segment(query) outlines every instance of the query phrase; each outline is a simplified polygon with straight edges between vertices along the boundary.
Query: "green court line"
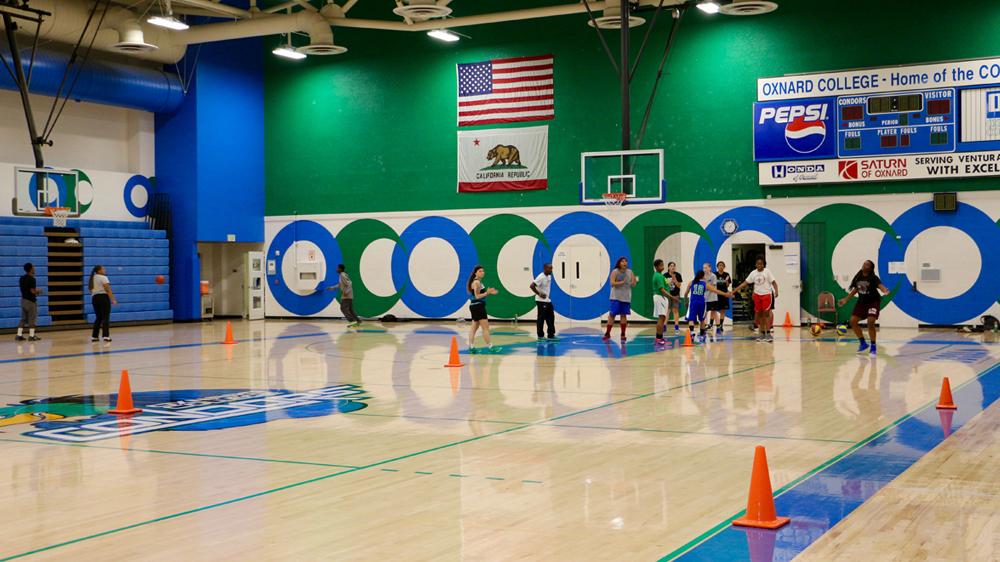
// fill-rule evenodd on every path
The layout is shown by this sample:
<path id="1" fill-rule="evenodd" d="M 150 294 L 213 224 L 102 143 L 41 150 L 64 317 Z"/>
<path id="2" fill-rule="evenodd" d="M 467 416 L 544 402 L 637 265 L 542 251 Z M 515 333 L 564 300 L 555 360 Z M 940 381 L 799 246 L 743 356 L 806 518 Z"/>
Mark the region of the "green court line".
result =
<path id="1" fill-rule="evenodd" d="M 303 461 L 264 458 L 189 452 L 129 448 L 73 443 L 67 443 L 5 438 L 0 438 L 0 442 L 9 442 L 39 445 L 115 450 L 126 450 L 132 452 L 187 456 L 233 460 L 242 460 L 288 464 L 319 466 L 335 468 L 358 468 L 354 465 L 349 465 Z"/>
<path id="2" fill-rule="evenodd" d="M 873 440 L 879 437 L 926 408 L 937 403 L 938 398 L 933 398 L 872 434 L 791 481 L 774 492 L 774 498 L 778 497 L 813 475 L 837 462 Z M 731 525 L 732 521 L 744 515 L 747 510 L 742 510 L 722 521 L 663 557 L 657 562 L 664 562 L 672 560 L 686 553 Z M 954 392 L 976 381 L 1000 365 L 1000 363 L 991 366 L 963 383 L 952 388 Z"/>
<path id="3" fill-rule="evenodd" d="M 853 444 L 856 441 L 836 439 L 780 436 L 731 433 L 720 433 L 693 431 L 671 430 L 643 428 L 626 428 L 567 424 L 558 424 L 546 423 L 546 426 L 572 428 L 617 431 L 640 432 L 666 433 L 713 436 L 780 440 L 809 441 L 834 443 Z"/>
<path id="4" fill-rule="evenodd" d="M 542 482 L 541 481 L 529 480 L 522 480 L 522 483 L 529 484 L 542 484 Z"/>
<path id="5" fill-rule="evenodd" d="M 386 472 L 399 472 L 399 470 L 397 469 L 382 468 L 379 470 Z"/>
<path id="6" fill-rule="evenodd" d="M 462 478 L 466 478 L 471 477 L 470 475 L 456 474 L 449 474 L 450 477 Z"/>
<path id="7" fill-rule="evenodd" d="M 490 480 L 501 481 L 505 480 L 505 478 L 499 477 L 485 477 L 485 479 Z"/>
<path id="8" fill-rule="evenodd" d="M 432 472 L 422 471 L 414 471 L 415 474 L 425 475 L 429 475 L 433 474 Z"/>
<path id="9" fill-rule="evenodd" d="M 0 558 L 0 562 L 4 562 L 125 531 L 140 527 L 189 515 L 276 493 L 360 471 L 434 452 L 533 427 L 549 422 L 639 399 L 674 390 L 708 382 L 777 363 L 777 360 L 765 363 L 717 376 L 662 390 L 607 403 L 603 405 L 590 408 L 539 421 L 511 427 L 494 432 L 468 438 L 365 465 L 328 474 L 212 504 L 152 519 L 65 541 L 3 558 Z"/>

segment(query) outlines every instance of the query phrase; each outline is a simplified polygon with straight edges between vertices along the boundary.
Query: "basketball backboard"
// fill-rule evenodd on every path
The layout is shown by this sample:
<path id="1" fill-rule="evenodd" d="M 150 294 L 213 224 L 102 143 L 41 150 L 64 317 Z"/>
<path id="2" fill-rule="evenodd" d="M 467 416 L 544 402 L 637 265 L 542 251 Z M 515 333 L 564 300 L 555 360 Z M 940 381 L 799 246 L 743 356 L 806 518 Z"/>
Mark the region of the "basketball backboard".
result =
<path id="1" fill-rule="evenodd" d="M 626 204 L 651 203 L 660 203 L 665 201 L 664 157 L 662 149 L 644 150 L 581 152 L 580 203 L 586 205 L 603 205 L 603 194 L 617 192 L 626 194 Z"/>

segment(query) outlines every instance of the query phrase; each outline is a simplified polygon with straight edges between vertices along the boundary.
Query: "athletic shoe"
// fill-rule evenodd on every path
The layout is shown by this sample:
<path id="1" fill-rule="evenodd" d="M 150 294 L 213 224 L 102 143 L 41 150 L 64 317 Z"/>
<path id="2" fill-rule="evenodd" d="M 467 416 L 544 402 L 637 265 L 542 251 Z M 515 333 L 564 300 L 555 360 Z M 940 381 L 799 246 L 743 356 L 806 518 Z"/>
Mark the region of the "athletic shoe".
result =
<path id="1" fill-rule="evenodd" d="M 604 342 L 610 341 L 611 338 L 609 334 L 604 334 L 606 335 L 602 336 L 602 341 L 606 341 Z"/>
<path id="2" fill-rule="evenodd" d="M 348 323 L 347 326 L 349 328 L 355 328 L 360 326 L 360 322 L 351 322 L 353 323 Z"/>
<path id="3" fill-rule="evenodd" d="M 720 337 L 723 333 L 723 328 L 721 327 L 717 327 L 716 330 L 715 334 Z"/>
<path id="4" fill-rule="evenodd" d="M 767 332 L 764 338 L 765 343 L 766 342 L 774 342 L 773 334 L 769 332 Z"/>
<path id="5" fill-rule="evenodd" d="M 99 338 L 93 337 L 91 339 L 91 343 L 96 343 L 100 341 Z"/>
<path id="6" fill-rule="evenodd" d="M 29 336 L 28 340 L 33 342 L 42 340 L 41 339 L 41 338 L 37 336 Z"/>
<path id="7" fill-rule="evenodd" d="M 666 345 L 666 343 L 665 339 L 661 338 L 656 338 L 654 341 L 654 345 Z"/>
<path id="8" fill-rule="evenodd" d="M 623 336 L 620 337 L 620 341 L 623 343 L 625 343 L 627 341 L 627 337 L 623 335 Z"/>
<path id="9" fill-rule="evenodd" d="M 866 352 L 869 348 L 869 344 L 865 341 L 861 341 L 856 352 L 856 353 L 861 354 Z"/>
<path id="10" fill-rule="evenodd" d="M 675 327 L 675 335 L 679 333 L 679 328 L 676 324 Z"/>
<path id="11" fill-rule="evenodd" d="M 877 355 L 877 351 L 876 349 L 877 347 L 875 343 L 870 344 L 870 354 L 871 356 L 875 356 Z"/>
<path id="12" fill-rule="evenodd" d="M 104 337 L 103 340 L 105 342 L 111 342 L 112 340 L 112 338 L 108 337 Z"/>
<path id="13" fill-rule="evenodd" d="M 27 339 L 23 336 L 18 335 L 15 338 L 16 341 L 22 342 L 26 340 Z"/>
<path id="14" fill-rule="evenodd" d="M 502 348 L 498 346 L 491 346 L 486 350 L 490 353 L 498 353 L 502 351 Z"/>

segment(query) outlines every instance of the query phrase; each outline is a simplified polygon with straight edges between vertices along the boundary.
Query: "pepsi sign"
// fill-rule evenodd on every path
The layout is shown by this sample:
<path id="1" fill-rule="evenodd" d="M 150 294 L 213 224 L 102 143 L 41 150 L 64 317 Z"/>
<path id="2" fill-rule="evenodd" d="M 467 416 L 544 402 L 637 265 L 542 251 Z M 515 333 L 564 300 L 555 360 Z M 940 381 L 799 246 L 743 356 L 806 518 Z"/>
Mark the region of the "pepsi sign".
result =
<path id="1" fill-rule="evenodd" d="M 808 100 L 794 101 L 758 102 L 754 104 L 754 161 L 764 161 L 835 158 L 837 137 L 835 125 L 836 98 L 817 98 Z"/>

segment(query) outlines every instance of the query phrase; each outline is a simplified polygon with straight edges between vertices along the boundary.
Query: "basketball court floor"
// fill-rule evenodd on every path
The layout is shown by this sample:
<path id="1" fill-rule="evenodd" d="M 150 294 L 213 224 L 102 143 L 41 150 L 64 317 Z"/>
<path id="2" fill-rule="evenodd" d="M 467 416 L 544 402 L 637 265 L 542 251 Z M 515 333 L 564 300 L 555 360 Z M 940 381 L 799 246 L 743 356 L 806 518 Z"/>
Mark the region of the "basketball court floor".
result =
<path id="1" fill-rule="evenodd" d="M 995 431 L 1000 423 L 1000 345 L 990 334 L 882 329 L 878 359 L 855 355 L 854 338 L 813 337 L 805 330 L 777 330 L 774 344 L 755 343 L 744 326 L 707 345 L 653 349 L 652 327 L 634 327 L 627 343 L 601 341 L 596 322 L 562 327 L 560 342 L 537 344 L 532 326 L 493 324 L 499 354 L 461 356 L 464 368 L 444 368 L 452 335 L 465 342 L 467 322 L 372 324 L 348 332 L 341 321 L 234 321 L 236 344 L 223 346 L 224 322 L 115 329 L 111 345 L 94 345 L 80 332 L 54 332 L 33 346 L 0 343 L 0 438 L 4 453 L 0 497 L 6 516 L 0 529 L 0 559 L 61 560 L 295 559 L 308 560 L 764 560 L 860 558 L 878 541 L 877 552 L 907 560 L 990 560 L 1000 551 L 1000 494 L 997 488 Z M 745 508 L 751 466 L 756 445 L 765 446 L 779 513 L 793 520 L 779 531 L 745 531 L 729 524 Z M 140 415 L 119 419 L 105 413 L 115 401 L 122 369 L 126 368 Z M 943 413 L 934 408 L 943 376 L 949 377 L 959 409 Z"/>

